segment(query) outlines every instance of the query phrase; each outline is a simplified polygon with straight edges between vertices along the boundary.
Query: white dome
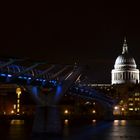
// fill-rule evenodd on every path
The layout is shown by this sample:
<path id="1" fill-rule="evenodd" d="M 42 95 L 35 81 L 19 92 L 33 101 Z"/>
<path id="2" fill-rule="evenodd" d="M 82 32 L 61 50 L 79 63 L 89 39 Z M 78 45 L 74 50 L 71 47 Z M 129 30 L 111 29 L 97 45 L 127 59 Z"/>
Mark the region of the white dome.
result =
<path id="1" fill-rule="evenodd" d="M 130 54 L 129 56 L 128 50 L 127 43 L 126 45 L 126 40 L 124 40 L 123 48 L 122 53 L 122 54 L 118 56 L 115 62 L 114 69 L 112 71 L 112 84 L 117 84 L 132 83 L 139 83 L 139 70 L 135 68 L 137 67 L 136 64 L 135 60 Z"/>
<path id="2" fill-rule="evenodd" d="M 127 53 L 126 54 L 122 54 L 118 56 L 115 62 L 115 66 L 114 64 L 115 69 L 123 69 L 128 68 L 126 69 L 132 68 L 136 68 L 136 63 L 134 58 L 132 57 Z"/>

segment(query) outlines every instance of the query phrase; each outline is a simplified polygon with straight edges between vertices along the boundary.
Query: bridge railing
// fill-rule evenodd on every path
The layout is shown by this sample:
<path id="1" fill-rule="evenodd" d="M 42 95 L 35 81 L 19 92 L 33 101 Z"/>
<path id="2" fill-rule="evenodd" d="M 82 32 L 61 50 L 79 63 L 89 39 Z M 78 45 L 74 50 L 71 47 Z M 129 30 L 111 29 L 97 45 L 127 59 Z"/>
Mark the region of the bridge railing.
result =
<path id="1" fill-rule="evenodd" d="M 46 86 L 44 85 L 50 84 L 55 86 L 57 82 L 57 80 L 55 79 L 49 79 L 48 73 L 43 73 L 43 71 L 35 69 L 34 69 L 34 65 L 30 67 L 33 67 L 33 68 L 28 68 L 18 65 L 12 64 L 9 62 L 11 64 L 9 64 L 6 62 L 0 62 L 0 82 L 3 83 L 10 83 L 25 84 L 29 84 L 42 85 Z"/>
<path id="2" fill-rule="evenodd" d="M 43 63 L 35 63 L 32 65 L 28 67 L 22 66 L 23 65 L 12 64 L 16 61 L 13 60 L 11 60 L 8 62 L 0 61 L 0 82 L 3 83 L 13 83 L 22 84 L 39 85 L 45 86 L 47 85 L 51 85 L 56 86 L 58 82 L 59 82 L 63 79 L 62 76 L 67 75 L 72 71 L 73 67 L 72 65 L 64 65 L 52 64 L 48 67 L 47 65 L 47 69 L 43 70 L 36 69 L 36 67 Z"/>

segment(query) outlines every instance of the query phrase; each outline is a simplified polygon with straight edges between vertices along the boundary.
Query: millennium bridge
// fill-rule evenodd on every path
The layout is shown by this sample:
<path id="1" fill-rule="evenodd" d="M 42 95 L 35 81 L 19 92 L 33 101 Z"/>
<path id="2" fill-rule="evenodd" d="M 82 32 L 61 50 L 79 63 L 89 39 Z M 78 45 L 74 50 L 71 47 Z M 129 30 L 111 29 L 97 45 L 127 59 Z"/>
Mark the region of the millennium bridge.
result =
<path id="1" fill-rule="evenodd" d="M 61 121 L 60 117 L 59 104 L 61 100 L 65 94 L 69 94 L 69 96 L 73 96 L 76 98 L 74 99 L 82 98 L 88 101 L 89 100 L 93 100 L 99 102 L 102 106 L 104 114 L 104 119 L 108 120 L 112 120 L 113 118 L 113 108 L 115 104 L 115 102 L 112 98 L 108 96 L 103 93 L 97 91 L 91 87 L 80 84 L 82 75 L 86 71 L 85 66 L 74 64 L 75 65 L 53 64 L 49 64 L 46 62 L 32 62 L 28 60 L 24 59 L 4 59 L 0 61 L 0 81 L 1 85 L 4 84 L 15 84 L 19 86 L 20 87 L 24 87 L 33 98 L 36 104 L 36 111 L 35 118 L 33 126 L 33 133 L 43 133 L 56 134 L 61 133 L 62 129 Z M 50 87 L 51 87 L 52 90 L 47 94 L 42 93 L 44 90 Z M 47 111 L 47 115 L 46 117 L 46 113 Z"/>

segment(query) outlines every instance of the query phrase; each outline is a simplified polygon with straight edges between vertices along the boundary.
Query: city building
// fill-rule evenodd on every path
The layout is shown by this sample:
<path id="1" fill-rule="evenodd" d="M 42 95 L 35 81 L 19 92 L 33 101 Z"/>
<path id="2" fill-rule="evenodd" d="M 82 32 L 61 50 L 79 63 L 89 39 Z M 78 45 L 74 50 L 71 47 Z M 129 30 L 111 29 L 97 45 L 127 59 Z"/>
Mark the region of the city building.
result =
<path id="1" fill-rule="evenodd" d="M 114 99 L 118 101 L 118 102 L 114 108 L 114 115 L 129 116 L 140 115 L 140 90 L 139 75 L 139 71 L 137 68 L 137 66 L 135 60 L 130 54 L 128 50 L 128 45 L 127 47 L 126 39 L 124 39 L 123 48 L 122 46 L 122 51 L 121 55 L 118 56 L 115 62 L 114 68 L 111 72 L 111 84 L 89 84 L 88 86 L 92 87 L 97 90 L 105 94 L 110 96 Z"/>
<path id="2" fill-rule="evenodd" d="M 134 58 L 130 55 L 128 51 L 128 47 L 126 41 L 126 39 L 124 39 L 123 49 L 122 50 L 122 54 L 118 56 L 115 62 L 114 68 L 111 73 L 112 74 L 111 83 L 112 84 L 120 84 L 131 83 L 135 83 L 133 84 L 139 83 L 139 69 L 138 71 L 137 66 Z"/>

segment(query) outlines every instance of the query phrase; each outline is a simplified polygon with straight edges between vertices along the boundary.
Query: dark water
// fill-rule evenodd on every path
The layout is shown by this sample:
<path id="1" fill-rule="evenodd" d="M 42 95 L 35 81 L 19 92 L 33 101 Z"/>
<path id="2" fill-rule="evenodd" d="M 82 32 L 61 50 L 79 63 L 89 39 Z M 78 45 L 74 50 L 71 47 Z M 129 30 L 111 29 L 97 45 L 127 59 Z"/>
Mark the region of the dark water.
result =
<path id="1" fill-rule="evenodd" d="M 23 120 L 12 120 L 12 121 L 8 123 L 4 123 L 0 124 L 0 140 L 48 140 L 46 139 L 51 140 L 140 140 L 140 120 L 131 120 L 125 121 L 127 120 L 117 120 L 110 122 L 103 122 L 105 121 L 98 122 L 94 121 L 96 120 L 91 121 L 91 123 L 84 125 L 81 124 L 77 125 L 70 125 L 70 122 L 67 120 L 66 119 L 64 123 L 63 136 L 57 137 L 51 137 L 43 135 L 39 135 L 33 136 L 31 134 L 32 123 L 30 122 L 31 121 L 27 122 Z"/>

